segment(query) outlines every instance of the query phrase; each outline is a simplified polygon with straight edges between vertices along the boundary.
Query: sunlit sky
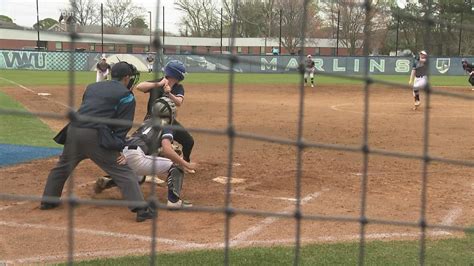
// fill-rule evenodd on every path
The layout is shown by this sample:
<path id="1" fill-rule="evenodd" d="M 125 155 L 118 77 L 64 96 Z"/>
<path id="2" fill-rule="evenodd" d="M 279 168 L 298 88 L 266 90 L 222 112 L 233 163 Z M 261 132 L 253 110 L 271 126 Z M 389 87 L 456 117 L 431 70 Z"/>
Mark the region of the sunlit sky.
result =
<path id="1" fill-rule="evenodd" d="M 13 19 L 13 22 L 21 26 L 32 27 L 36 22 L 36 0 L 0 0 L 0 15 L 5 15 Z M 162 28 L 162 7 L 165 6 L 165 29 L 167 32 L 178 33 L 179 23 L 182 13 L 174 8 L 174 0 L 160 0 L 160 11 L 159 28 Z M 58 21 L 62 9 L 66 9 L 69 5 L 69 0 L 38 0 L 39 8 L 39 19 L 52 18 Z M 155 30 L 155 21 L 158 1 L 150 0 L 132 0 L 135 4 L 143 7 L 147 11 L 152 11 L 152 29 Z M 95 0 L 98 4 L 98 9 L 100 9 L 100 3 L 106 4 L 106 0 Z M 148 25 L 149 17 L 148 13 L 143 16 Z"/>

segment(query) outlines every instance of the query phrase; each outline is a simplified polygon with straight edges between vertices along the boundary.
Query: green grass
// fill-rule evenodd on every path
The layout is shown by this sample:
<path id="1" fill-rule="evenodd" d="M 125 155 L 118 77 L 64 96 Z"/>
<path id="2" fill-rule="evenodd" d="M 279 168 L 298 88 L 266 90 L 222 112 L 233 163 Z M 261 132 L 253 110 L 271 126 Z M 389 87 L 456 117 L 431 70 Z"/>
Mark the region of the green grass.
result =
<path id="1" fill-rule="evenodd" d="M 367 243 L 365 253 L 365 265 L 419 265 L 419 241 L 372 241 Z M 426 265 L 472 265 L 474 261 L 474 237 L 472 233 L 463 238 L 427 241 L 425 261 Z M 358 262 L 359 246 L 357 241 L 352 243 L 322 244 L 304 246 L 301 251 L 300 265 L 356 265 Z M 253 248 L 231 249 L 230 256 L 230 265 L 293 265 L 294 247 L 273 247 L 271 248 Z M 212 250 L 210 251 L 199 251 L 176 253 L 158 254 L 157 265 L 222 265 L 224 258 L 222 250 Z M 149 265 L 149 256 L 132 257 L 130 256 L 116 259 L 91 260 L 76 263 L 76 265 Z"/>
<path id="2" fill-rule="evenodd" d="M 53 131 L 39 119 L 33 116 L 28 116 L 8 115 L 0 114 L 0 143 L 26 145 L 48 147 L 61 147 L 52 140 L 54 136 Z M 0 108 L 19 110 L 26 110 L 20 104 L 12 99 L 4 93 L 0 92 Z"/>
<path id="3" fill-rule="evenodd" d="M 4 70 L 0 75 L 2 77 L 19 83 L 25 86 L 67 86 L 69 83 L 69 73 L 66 71 L 43 71 L 21 70 Z M 295 73 L 273 74 L 237 73 L 234 80 L 236 84 L 299 84 L 301 80 L 300 76 Z M 185 84 L 219 84 L 228 85 L 230 76 L 228 73 L 191 73 L 186 76 Z M 468 86 L 467 77 L 463 76 L 432 76 L 431 81 L 434 86 Z M 328 85 L 333 84 L 362 84 L 361 81 L 346 78 L 317 75 L 315 83 Z M 75 72 L 75 84 L 81 86 L 86 85 L 95 81 L 95 72 L 88 71 L 86 72 Z M 393 82 L 407 85 L 409 77 L 408 75 L 372 75 L 373 79 Z M 143 81 L 154 79 L 154 74 L 146 73 L 142 73 L 140 80 Z M 0 78 L 0 87 L 10 87 L 15 85 Z"/>

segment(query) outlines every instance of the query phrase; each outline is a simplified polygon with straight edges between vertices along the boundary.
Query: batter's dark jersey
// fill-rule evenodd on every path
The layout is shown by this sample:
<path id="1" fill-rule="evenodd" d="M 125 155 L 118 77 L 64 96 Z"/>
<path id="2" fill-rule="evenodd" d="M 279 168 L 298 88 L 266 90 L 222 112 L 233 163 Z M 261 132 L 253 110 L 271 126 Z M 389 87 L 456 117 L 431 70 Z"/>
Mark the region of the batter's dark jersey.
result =
<path id="1" fill-rule="evenodd" d="M 160 88 L 153 88 L 146 93 L 150 93 L 147 108 L 147 113 L 146 117 L 148 117 L 151 113 L 152 107 L 155 100 L 165 96 L 164 88 L 162 87 L 158 87 Z M 184 97 L 184 87 L 180 84 L 176 84 L 171 88 L 171 93 L 175 95 L 176 96 L 185 98 Z M 149 81 L 150 82 L 159 82 L 164 78 L 159 78 L 161 79 Z"/>
<path id="2" fill-rule="evenodd" d="M 422 63 L 418 60 L 415 60 L 413 64 L 412 69 L 415 70 L 415 77 L 421 77 L 426 76 L 428 71 L 426 63 Z"/>

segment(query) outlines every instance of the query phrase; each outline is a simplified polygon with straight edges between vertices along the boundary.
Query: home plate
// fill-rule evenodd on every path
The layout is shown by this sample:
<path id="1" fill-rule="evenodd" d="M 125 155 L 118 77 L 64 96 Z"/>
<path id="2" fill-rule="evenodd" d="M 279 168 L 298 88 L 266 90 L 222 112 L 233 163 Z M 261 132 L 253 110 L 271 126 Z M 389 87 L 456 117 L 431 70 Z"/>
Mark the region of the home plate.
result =
<path id="1" fill-rule="evenodd" d="M 40 96 L 49 96 L 52 94 L 48 93 L 37 93 L 39 97 Z"/>
<path id="2" fill-rule="evenodd" d="M 227 182 L 228 177 L 223 176 L 219 176 L 215 178 L 214 177 L 213 181 L 223 184 L 226 184 Z M 231 178 L 230 183 L 235 184 L 237 183 L 241 183 L 245 182 L 245 179 L 241 178 Z"/>

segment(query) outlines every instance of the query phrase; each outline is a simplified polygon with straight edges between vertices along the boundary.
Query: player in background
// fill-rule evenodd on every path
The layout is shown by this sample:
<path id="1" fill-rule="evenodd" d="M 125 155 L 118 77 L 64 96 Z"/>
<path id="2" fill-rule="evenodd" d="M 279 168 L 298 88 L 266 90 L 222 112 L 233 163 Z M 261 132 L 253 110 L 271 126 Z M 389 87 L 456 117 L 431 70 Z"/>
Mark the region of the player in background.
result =
<path id="1" fill-rule="evenodd" d="M 147 58 L 146 58 L 148 70 L 148 73 L 154 72 L 153 71 L 154 58 L 153 54 L 149 53 L 151 54 L 148 54 Z"/>
<path id="2" fill-rule="evenodd" d="M 427 62 L 428 56 L 427 52 L 423 50 L 419 52 L 419 57 L 415 59 L 412 69 L 409 81 L 409 86 L 413 86 L 414 106 L 413 110 L 417 110 L 421 103 L 420 101 L 420 97 L 419 93 L 420 89 L 424 89 L 428 82 L 428 78 L 427 74 L 428 74 Z"/>
<path id="3" fill-rule="evenodd" d="M 97 63 L 96 68 L 96 73 L 97 71 L 96 78 L 96 82 L 101 82 L 99 81 L 107 80 L 107 77 L 110 71 L 111 67 L 106 61 L 106 57 L 105 54 L 102 54 L 100 62 Z"/>
<path id="4" fill-rule="evenodd" d="M 473 86 L 474 86 L 474 65 L 469 63 L 466 59 L 463 58 L 462 61 L 462 66 L 465 71 L 466 71 L 469 76 L 468 82 Z M 474 88 L 472 89 L 473 91 L 474 89 Z"/>
<path id="5" fill-rule="evenodd" d="M 310 78 L 311 86 L 312 87 L 314 87 L 314 80 L 315 64 L 313 60 L 311 55 L 307 55 L 307 59 L 305 61 L 305 69 L 304 78 L 305 86 L 307 85 L 308 81 L 308 77 Z"/>

